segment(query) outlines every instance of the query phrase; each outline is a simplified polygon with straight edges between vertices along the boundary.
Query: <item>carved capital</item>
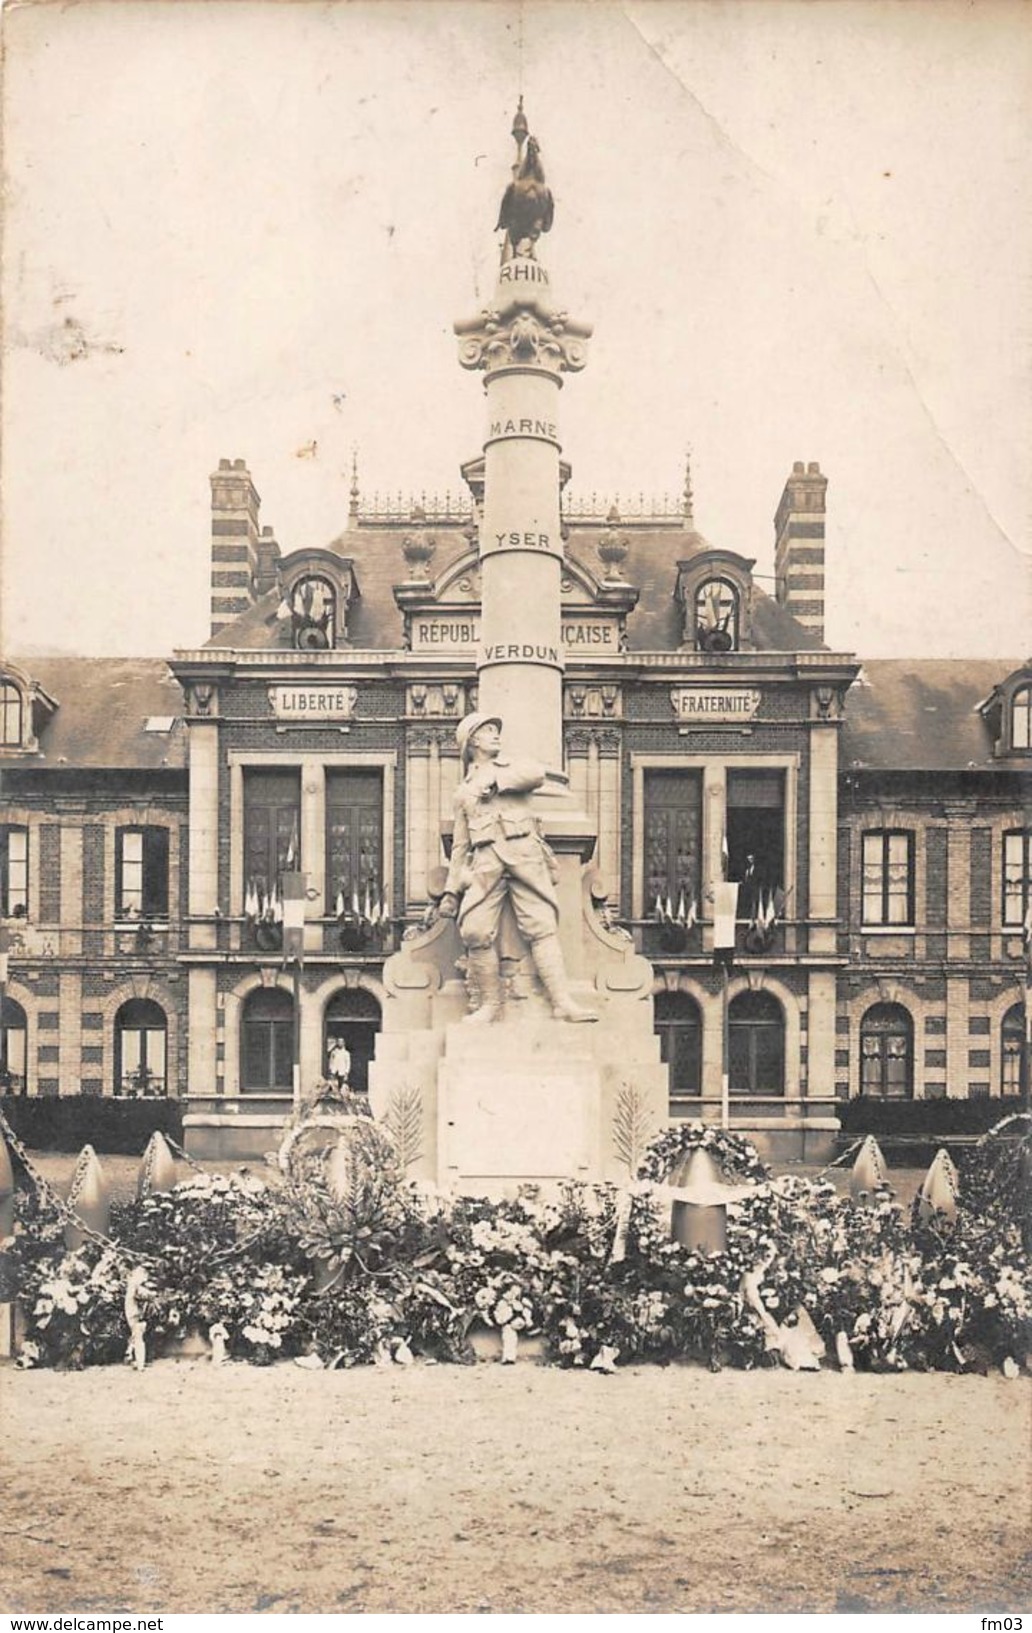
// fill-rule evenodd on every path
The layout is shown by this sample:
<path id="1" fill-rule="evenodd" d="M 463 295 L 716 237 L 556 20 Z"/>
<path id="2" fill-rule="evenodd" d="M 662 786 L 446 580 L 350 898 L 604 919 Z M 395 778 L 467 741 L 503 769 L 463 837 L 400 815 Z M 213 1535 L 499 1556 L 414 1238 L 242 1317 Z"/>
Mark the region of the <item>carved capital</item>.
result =
<path id="1" fill-rule="evenodd" d="M 834 686 L 823 684 L 813 688 L 811 695 L 811 717 L 818 720 L 833 721 L 841 716 L 841 693 Z"/>
<path id="2" fill-rule="evenodd" d="M 217 715 L 219 702 L 218 697 L 218 689 L 215 684 L 206 682 L 193 682 L 187 690 L 188 713 L 194 718 L 209 718 Z"/>
<path id="3" fill-rule="evenodd" d="M 545 312 L 538 308 L 519 307 L 504 313 L 493 309 L 483 309 L 478 318 L 455 325 L 459 341 L 459 359 L 461 367 L 490 372 L 499 368 L 520 365 L 537 366 L 553 372 L 578 372 L 587 364 L 587 343 L 592 328 L 575 320 L 565 313 Z"/>

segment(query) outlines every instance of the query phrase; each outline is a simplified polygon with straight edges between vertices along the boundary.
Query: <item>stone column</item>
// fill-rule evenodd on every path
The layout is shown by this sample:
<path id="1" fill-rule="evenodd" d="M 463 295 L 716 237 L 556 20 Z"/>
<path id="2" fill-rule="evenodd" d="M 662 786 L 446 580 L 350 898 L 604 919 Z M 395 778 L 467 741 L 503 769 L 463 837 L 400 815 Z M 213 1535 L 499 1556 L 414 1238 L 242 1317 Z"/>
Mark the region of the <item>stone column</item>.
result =
<path id="1" fill-rule="evenodd" d="M 217 721 L 206 720 L 190 720 L 189 789 L 189 861 L 188 910 L 191 915 L 213 915 L 218 904 L 218 819 L 219 741 Z M 213 920 L 209 923 L 190 925 L 190 947 L 207 949 L 216 947 L 217 926 Z"/>
<path id="2" fill-rule="evenodd" d="M 84 849 L 82 827 L 68 827 L 60 828 L 59 851 L 60 881 L 60 916 L 61 926 L 60 951 L 65 956 L 80 956 L 83 950 L 81 927 L 85 921 L 83 886 L 83 871 Z"/>
<path id="3" fill-rule="evenodd" d="M 835 953 L 836 947 L 837 879 L 837 788 L 838 728 L 836 724 L 814 724 L 810 733 L 809 802 L 809 880 L 808 913 L 811 920 L 825 920 L 824 924 L 810 925 L 808 951 L 812 954 Z"/>
<path id="4" fill-rule="evenodd" d="M 546 270 L 530 253 L 516 254 L 501 264 L 492 306 L 472 320 L 455 324 L 462 367 L 484 371 L 489 423 L 485 446 L 485 500 L 479 538 L 482 595 L 481 642 L 478 654 L 478 708 L 504 720 L 506 752 L 514 758 L 533 758 L 544 764 L 556 791 L 563 786 L 561 588 L 563 541 L 560 534 L 558 400 L 562 374 L 584 368 L 589 327 L 555 311 Z"/>
<path id="5" fill-rule="evenodd" d="M 78 971 L 65 971 L 59 975 L 59 1094 L 72 1095 L 82 1092 L 82 976 Z M 111 1079 L 103 1086 L 108 1090 Z"/>
<path id="6" fill-rule="evenodd" d="M 213 1095 L 223 1090 L 218 1078 L 216 1062 L 216 1033 L 218 1020 L 216 990 L 216 971 L 212 968 L 191 966 L 188 971 L 188 1005 L 189 1019 L 187 1073 L 187 1093 L 191 1095 Z"/>

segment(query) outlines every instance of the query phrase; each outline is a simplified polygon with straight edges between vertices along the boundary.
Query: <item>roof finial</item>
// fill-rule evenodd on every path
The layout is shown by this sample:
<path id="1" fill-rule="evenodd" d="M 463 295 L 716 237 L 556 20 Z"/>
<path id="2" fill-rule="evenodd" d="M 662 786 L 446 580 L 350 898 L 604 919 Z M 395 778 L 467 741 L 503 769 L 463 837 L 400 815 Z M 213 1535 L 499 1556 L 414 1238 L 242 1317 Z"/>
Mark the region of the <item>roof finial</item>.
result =
<path id="1" fill-rule="evenodd" d="M 691 449 L 690 445 L 686 448 L 685 465 L 685 478 L 683 500 L 683 525 L 686 530 L 693 531 L 695 526 L 694 518 L 693 497 L 691 474 Z"/>
<path id="2" fill-rule="evenodd" d="M 352 447 L 351 480 L 349 510 L 349 518 L 357 521 L 359 514 L 359 492 L 357 454 L 357 447 Z"/>

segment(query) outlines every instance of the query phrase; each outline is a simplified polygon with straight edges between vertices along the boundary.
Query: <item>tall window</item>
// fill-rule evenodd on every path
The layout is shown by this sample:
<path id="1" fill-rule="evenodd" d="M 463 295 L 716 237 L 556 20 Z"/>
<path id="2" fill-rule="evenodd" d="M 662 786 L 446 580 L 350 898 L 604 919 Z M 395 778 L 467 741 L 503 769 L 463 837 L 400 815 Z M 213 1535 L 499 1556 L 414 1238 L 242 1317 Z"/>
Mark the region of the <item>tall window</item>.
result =
<path id="1" fill-rule="evenodd" d="M 19 688 L 9 681 L 3 679 L 0 683 L 0 746 L 20 746 L 22 741 L 22 697 Z"/>
<path id="2" fill-rule="evenodd" d="M 331 905 L 341 898 L 346 909 L 351 910 L 357 904 L 360 912 L 364 913 L 383 903 L 383 799 L 381 773 L 377 770 L 355 768 L 328 771 L 326 779 L 326 890 Z"/>
<path id="3" fill-rule="evenodd" d="M 687 1097 L 699 1097 L 702 1087 L 702 1028 L 699 1007 L 689 995 L 680 993 L 661 993 L 655 998 L 655 1029 L 661 1043 L 661 1060 L 668 1065 L 671 1102 Z"/>
<path id="4" fill-rule="evenodd" d="M 785 780 L 783 771 L 729 770 L 727 778 L 727 809 L 726 826 L 729 878 L 740 883 L 738 916 L 745 919 L 754 913 L 760 900 L 783 888 L 785 844 Z"/>
<path id="5" fill-rule="evenodd" d="M 780 1004 L 771 994 L 746 992 L 738 995 L 731 1001 L 729 1012 L 729 1089 L 733 1096 L 779 1096 L 784 1094 L 784 1019 Z"/>
<path id="6" fill-rule="evenodd" d="M 324 1021 L 324 1076 L 331 1077 L 331 1056 L 335 1043 L 342 1041 L 350 1056 L 349 1089 L 363 1094 L 368 1088 L 368 1068 L 374 1052 L 376 1034 L 380 1030 L 381 1016 L 380 1006 L 372 995 L 362 990 L 349 990 L 336 993 L 327 1006 Z"/>
<path id="7" fill-rule="evenodd" d="M 1032 901 L 1032 830 L 1006 832 L 1003 843 L 1003 922 L 1005 926 L 1020 926 L 1024 924 Z"/>
<path id="8" fill-rule="evenodd" d="M 169 901 L 169 833 L 167 828 L 156 826 L 118 828 L 116 835 L 116 917 L 136 919 L 167 918 Z"/>
<path id="9" fill-rule="evenodd" d="M 1014 692 L 1011 704 L 1011 748 L 1017 750 L 1032 748 L 1032 686 L 1022 686 Z"/>
<path id="10" fill-rule="evenodd" d="M 9 825 L 0 827 L 0 917 L 25 917 L 28 911 L 28 830 L 25 826 Z"/>
<path id="11" fill-rule="evenodd" d="M 1008 1010 L 1003 1019 L 1001 1030 L 1001 1093 L 1005 1095 L 1019 1095 L 1024 1087 L 1022 1080 L 1022 1061 L 1025 1038 L 1025 1018 L 1022 1005 L 1018 1004 Z"/>
<path id="12" fill-rule="evenodd" d="M 120 1006 L 115 1018 L 115 1093 L 132 1096 L 165 1095 L 167 1091 L 167 1022 L 164 1010 L 154 1001 L 147 999 L 133 999 Z"/>
<path id="13" fill-rule="evenodd" d="M 720 578 L 711 578 L 699 585 L 695 595 L 695 628 L 697 649 L 706 652 L 721 652 L 737 650 L 739 643 L 739 596 L 737 588 L 727 580 Z"/>
<path id="14" fill-rule="evenodd" d="M 875 1005 L 866 1012 L 861 1023 L 861 1094 L 881 1098 L 909 1098 L 913 1096 L 913 1024 L 908 1012 L 902 1005 L 887 1003 Z"/>
<path id="15" fill-rule="evenodd" d="M 905 831 L 873 830 L 862 835 L 862 923 L 871 926 L 908 926 L 914 923 L 914 891 L 913 834 Z"/>
<path id="16" fill-rule="evenodd" d="M 245 1004 L 241 1024 L 241 1092 L 246 1093 L 271 1093 L 289 1092 L 292 1086 L 293 1038 L 293 1006 L 290 994 L 278 988 L 261 988 L 251 994 Z"/>
<path id="17" fill-rule="evenodd" d="M 292 768 L 246 771 L 244 778 L 244 891 L 253 889 L 264 897 L 277 886 L 281 872 L 300 867 L 300 772 Z"/>
<path id="18" fill-rule="evenodd" d="M 659 770 L 646 773 L 644 787 L 645 912 L 650 914 L 658 901 L 663 911 L 678 915 L 682 908 L 686 913 L 694 901 L 698 912 L 702 787 L 701 773 L 695 771 Z"/>
<path id="19" fill-rule="evenodd" d="M 0 1029 L 0 1093 L 25 1093 L 26 1056 L 26 1017 L 23 1008 L 6 994 L 3 1001 L 2 1022 Z"/>

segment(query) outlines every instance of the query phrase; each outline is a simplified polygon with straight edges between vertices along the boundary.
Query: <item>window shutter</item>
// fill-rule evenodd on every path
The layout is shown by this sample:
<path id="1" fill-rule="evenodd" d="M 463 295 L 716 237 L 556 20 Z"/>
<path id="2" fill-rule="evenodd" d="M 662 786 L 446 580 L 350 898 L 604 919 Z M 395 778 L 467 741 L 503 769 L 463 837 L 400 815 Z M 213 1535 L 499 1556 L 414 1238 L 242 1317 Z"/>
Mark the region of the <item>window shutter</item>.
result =
<path id="1" fill-rule="evenodd" d="M 143 913 L 145 917 L 167 917 L 169 898 L 169 832 L 165 827 L 151 826 L 144 829 L 143 866 Z"/>

